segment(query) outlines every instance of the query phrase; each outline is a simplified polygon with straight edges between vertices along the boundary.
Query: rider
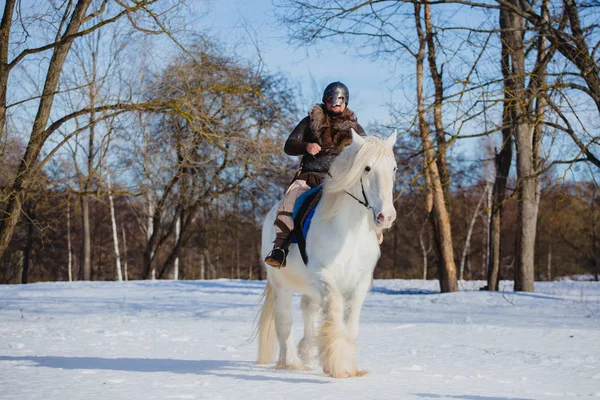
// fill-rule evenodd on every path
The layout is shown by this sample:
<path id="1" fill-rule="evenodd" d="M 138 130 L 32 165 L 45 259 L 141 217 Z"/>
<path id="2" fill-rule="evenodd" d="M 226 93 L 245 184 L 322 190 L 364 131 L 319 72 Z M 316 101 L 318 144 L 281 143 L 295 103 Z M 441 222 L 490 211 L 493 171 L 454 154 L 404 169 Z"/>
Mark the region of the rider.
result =
<path id="1" fill-rule="evenodd" d="M 294 226 L 292 215 L 295 202 L 302 193 L 322 183 L 334 159 L 352 140 L 351 128 L 355 130 L 360 136 L 365 136 L 364 130 L 358 123 L 354 112 L 347 108 L 349 97 L 349 89 L 340 81 L 331 83 L 325 88 L 322 99 L 323 104 L 315 104 L 308 114 L 293 130 L 285 143 L 284 150 L 287 155 L 303 155 L 301 169 L 296 175 L 279 206 L 274 224 L 276 232 L 273 249 L 265 259 L 266 264 L 276 267 L 285 267 L 289 242 L 288 238 Z"/>

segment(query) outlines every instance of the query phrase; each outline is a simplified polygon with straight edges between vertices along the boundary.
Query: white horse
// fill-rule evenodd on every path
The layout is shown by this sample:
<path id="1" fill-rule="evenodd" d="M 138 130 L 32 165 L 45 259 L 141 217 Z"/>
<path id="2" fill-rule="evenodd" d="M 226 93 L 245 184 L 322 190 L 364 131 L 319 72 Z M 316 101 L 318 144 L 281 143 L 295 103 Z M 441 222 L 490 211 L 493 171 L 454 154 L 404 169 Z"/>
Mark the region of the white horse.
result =
<path id="1" fill-rule="evenodd" d="M 306 365 L 318 358 L 325 373 L 336 378 L 362 376 L 367 372 L 358 370 L 356 359 L 356 342 L 361 308 L 372 282 L 373 271 L 380 254 L 376 230 L 389 228 L 396 217 L 392 193 L 396 164 L 393 149 L 396 139 L 396 132 L 386 139 L 371 137 L 364 138 L 352 131 L 352 141 L 334 161 L 324 184 L 322 197 L 315 211 L 306 241 L 308 264 L 304 264 L 298 246 L 293 244 L 290 248 L 286 267 L 279 269 L 266 265 L 268 281 L 263 295 L 264 299 L 257 328 L 259 339 L 258 364 L 267 364 L 273 362 L 278 339 L 280 352 L 275 369 L 307 370 L 311 368 Z M 304 336 L 298 345 L 298 355 L 293 349 L 291 304 L 294 291 L 302 294 L 301 304 L 304 320 Z M 263 259 L 272 247 L 275 234 L 273 224 L 277 208 L 277 203 L 267 215 L 262 227 L 262 255 Z M 316 320 L 322 309 L 324 318 L 319 328 L 315 331 Z"/>

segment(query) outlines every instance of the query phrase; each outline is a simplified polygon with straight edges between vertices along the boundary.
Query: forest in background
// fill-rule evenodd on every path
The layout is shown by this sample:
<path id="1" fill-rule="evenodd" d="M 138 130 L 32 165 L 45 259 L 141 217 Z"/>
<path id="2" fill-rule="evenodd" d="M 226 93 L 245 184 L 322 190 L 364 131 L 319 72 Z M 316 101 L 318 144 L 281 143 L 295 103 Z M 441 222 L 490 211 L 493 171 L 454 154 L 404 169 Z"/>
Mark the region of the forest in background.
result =
<path id="1" fill-rule="evenodd" d="M 205 208 L 196 221 L 179 253 L 179 279 L 207 279 L 222 278 L 245 279 L 265 279 L 265 274 L 260 262 L 260 224 L 274 198 L 267 199 L 262 207 L 253 205 L 252 201 L 232 194 Z M 543 191 L 536 249 L 536 280 L 546 280 L 578 274 L 598 274 L 598 265 L 593 256 L 593 241 L 595 237 L 590 216 L 598 216 L 597 188 L 588 183 L 559 187 L 552 185 Z M 68 264 L 67 221 L 68 195 L 61 192 L 47 193 L 38 198 L 34 213 L 36 227 L 29 221 L 20 222 L 3 263 L 0 278 L 3 283 L 21 283 L 25 250 L 28 242 L 31 252 L 28 281 L 69 281 Z M 416 191 L 400 197 L 396 204 L 398 219 L 393 228 L 385 234 L 381 258 L 375 272 L 375 279 L 437 279 L 437 268 L 429 230 L 422 212 L 423 194 Z M 121 251 L 121 263 L 129 279 L 144 279 L 143 255 L 147 241 L 143 220 L 143 200 L 118 194 L 114 200 Z M 94 197 L 90 204 L 92 233 L 91 280 L 117 280 L 109 201 L 105 197 Z M 460 267 L 470 223 L 485 186 L 483 182 L 479 185 L 463 187 L 453 195 L 453 235 L 460 258 L 456 260 Z M 475 221 L 469 247 L 464 260 L 464 279 L 487 280 L 487 212 L 481 207 Z M 505 209 L 507 222 L 503 234 L 506 244 L 500 275 L 501 279 L 512 279 L 514 266 L 517 208 L 516 202 L 508 201 Z M 82 217 L 77 197 L 71 195 L 72 280 L 81 280 Z M 172 280 L 174 264 L 165 265 L 171 244 L 157 256 L 158 277 Z M 233 203 L 239 201 L 239 213 L 233 211 Z"/>
<path id="2" fill-rule="evenodd" d="M 282 154 L 286 136 L 306 112 L 299 103 L 300 89 L 281 72 L 273 73 L 259 59 L 249 60 L 228 51 L 209 35 L 191 34 L 187 27 L 190 10 L 186 1 L 88 0 L 31 3 L 9 0 L 4 4 L 0 39 L 0 283 L 70 280 L 265 278 L 259 256 L 261 218 L 282 195 L 299 162 Z M 398 64 L 398 89 L 406 92 L 406 103 L 390 105 L 390 119 L 368 127 L 370 133 L 386 135 L 396 127 L 401 134 L 396 150 L 399 167 L 396 202 L 397 222 L 386 234 L 375 278 L 439 278 L 441 291 L 457 291 L 456 279 L 484 279 L 493 291 L 499 279 L 515 279 L 515 290 L 533 291 L 533 281 L 586 272 L 598 279 L 598 146 L 600 122 L 600 42 L 597 29 L 598 4 L 568 0 L 499 0 L 486 2 L 446 1 L 364 1 L 323 7 L 319 1 L 280 1 L 276 7 L 293 43 L 307 46 L 322 40 L 335 40 L 362 55 Z M 469 140 L 478 151 L 475 161 L 452 149 Z M 472 19 L 448 17 L 466 12 Z"/>

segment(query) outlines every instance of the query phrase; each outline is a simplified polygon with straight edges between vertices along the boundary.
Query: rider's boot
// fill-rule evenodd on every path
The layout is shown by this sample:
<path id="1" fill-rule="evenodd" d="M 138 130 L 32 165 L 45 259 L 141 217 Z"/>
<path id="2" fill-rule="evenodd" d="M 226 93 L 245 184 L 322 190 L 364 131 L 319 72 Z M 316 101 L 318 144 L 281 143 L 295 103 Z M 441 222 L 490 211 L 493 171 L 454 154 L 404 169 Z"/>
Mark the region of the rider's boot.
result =
<path id="1" fill-rule="evenodd" d="M 275 245 L 271 251 L 266 257 L 264 261 L 269 265 L 273 267 L 280 268 L 286 266 L 286 261 L 289 250 L 283 246 L 279 245 Z"/>
<path id="2" fill-rule="evenodd" d="M 283 212 L 278 213 L 274 224 L 276 229 L 276 236 L 273 248 L 265 259 L 265 263 L 273 267 L 280 268 L 286 266 L 286 261 L 289 250 L 289 238 L 291 234 L 291 228 L 286 225 L 282 220 L 282 216 L 291 216 L 291 213 Z"/>

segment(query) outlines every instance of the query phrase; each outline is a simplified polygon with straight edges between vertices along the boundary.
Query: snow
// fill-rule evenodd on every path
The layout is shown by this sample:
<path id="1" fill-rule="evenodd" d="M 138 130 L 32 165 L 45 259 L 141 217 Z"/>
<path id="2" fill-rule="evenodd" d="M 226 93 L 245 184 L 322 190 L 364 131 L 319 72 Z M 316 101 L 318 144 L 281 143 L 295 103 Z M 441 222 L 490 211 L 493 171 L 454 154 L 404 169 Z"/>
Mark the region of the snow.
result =
<path id="1" fill-rule="evenodd" d="M 483 282 L 460 282 L 460 293 L 439 294 L 437 281 L 398 280 L 376 281 L 362 311 L 358 353 L 359 367 L 370 370 L 368 376 L 338 381 L 324 376 L 318 367 L 308 372 L 281 371 L 255 364 L 256 342 L 248 343 L 258 305 L 254 304 L 265 285 L 259 281 L 218 280 L 214 281 L 155 281 L 48 283 L 0 286 L 0 399 L 106 399 L 110 400 L 127 399 L 425 399 L 502 400 L 600 398 L 600 283 L 568 281 L 536 283 L 536 294 L 513 293 L 509 282 L 503 282 L 499 293 L 477 291 Z M 294 299 L 295 339 L 300 340 L 302 329 L 298 298 Z"/>

